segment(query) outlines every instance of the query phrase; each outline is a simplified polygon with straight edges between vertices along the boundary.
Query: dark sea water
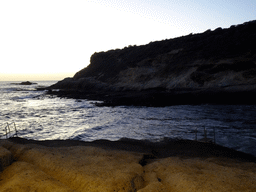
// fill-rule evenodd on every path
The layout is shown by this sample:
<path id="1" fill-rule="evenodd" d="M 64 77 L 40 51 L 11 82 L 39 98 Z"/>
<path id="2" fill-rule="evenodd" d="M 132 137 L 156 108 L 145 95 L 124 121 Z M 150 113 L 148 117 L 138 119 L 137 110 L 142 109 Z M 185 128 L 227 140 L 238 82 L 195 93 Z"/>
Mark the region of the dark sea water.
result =
<path id="1" fill-rule="evenodd" d="M 256 106 L 254 105 L 184 105 L 157 108 L 151 107 L 133 107 L 129 106 L 111 107 L 98 107 L 94 106 L 92 101 L 61 98 L 46 96 L 44 91 L 35 91 L 35 88 L 42 86 L 48 86 L 56 82 L 50 82 L 44 81 L 34 85 L 15 85 L 14 82 L 0 82 L 0 135 L 4 138 L 6 123 L 10 123 L 15 122 L 18 130 L 18 136 L 24 138 L 40 140 L 51 139 L 71 139 L 89 141 L 100 139 L 117 140 L 121 138 L 146 139 L 153 141 L 158 141 L 166 137 L 171 138 L 191 139 L 191 140 L 204 138 L 204 130 L 206 130 L 207 138 L 213 139 L 215 129 L 215 139 L 217 144 L 255 155 L 256 157 Z M 14 130 L 14 125 L 12 124 L 9 129 Z"/>

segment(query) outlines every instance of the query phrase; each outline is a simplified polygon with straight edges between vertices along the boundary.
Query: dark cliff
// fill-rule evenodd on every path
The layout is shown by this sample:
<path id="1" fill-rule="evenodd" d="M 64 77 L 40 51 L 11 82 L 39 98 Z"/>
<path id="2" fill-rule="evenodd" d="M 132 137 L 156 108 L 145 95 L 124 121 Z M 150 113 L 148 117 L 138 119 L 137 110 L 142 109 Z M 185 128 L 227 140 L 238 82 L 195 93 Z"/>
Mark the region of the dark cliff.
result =
<path id="1" fill-rule="evenodd" d="M 94 53 L 91 57 L 90 65 L 76 73 L 74 77 L 61 81 L 49 88 L 52 89 L 63 89 L 71 91 L 79 91 L 81 95 L 86 92 L 93 92 L 106 91 L 114 93 L 123 93 L 128 91 L 141 92 L 140 97 L 149 90 L 155 94 L 161 94 L 165 100 L 174 95 L 176 96 L 181 94 L 186 99 L 189 93 L 190 98 L 202 98 L 207 102 L 206 98 L 213 94 L 219 97 L 226 95 L 227 99 L 221 103 L 223 103 L 227 100 L 231 93 L 239 93 L 239 95 L 246 92 L 246 96 L 252 96 L 256 90 L 256 21 L 252 21 L 225 29 L 218 28 L 213 31 L 208 30 L 200 34 L 193 34 L 163 41 L 152 42 L 146 45 L 136 46 L 130 46 L 123 49 L 111 50 L 106 52 Z M 129 100 L 127 95 L 125 99 Z"/>

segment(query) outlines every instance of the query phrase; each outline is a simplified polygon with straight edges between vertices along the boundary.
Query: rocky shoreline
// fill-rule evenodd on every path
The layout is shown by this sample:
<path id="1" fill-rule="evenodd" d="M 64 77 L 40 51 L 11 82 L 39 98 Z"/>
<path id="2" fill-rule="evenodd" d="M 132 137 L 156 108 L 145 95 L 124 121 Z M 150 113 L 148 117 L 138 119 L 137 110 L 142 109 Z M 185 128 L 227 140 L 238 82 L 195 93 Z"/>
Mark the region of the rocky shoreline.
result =
<path id="1" fill-rule="evenodd" d="M 256 174 L 256 157 L 240 152 L 213 144 L 186 140 L 172 140 L 166 139 L 162 142 L 154 143 L 147 141 L 124 139 L 116 141 L 101 140 L 90 142 L 86 142 L 71 140 L 60 140 L 38 141 L 19 138 L 11 138 L 7 140 L 0 140 L 0 191 L 69 191 L 139 191 L 137 192 L 159 191 L 165 192 L 174 191 L 256 191 L 256 186 L 255 182 Z"/>
<path id="2" fill-rule="evenodd" d="M 191 91 L 186 89 L 180 90 L 176 90 L 166 91 L 159 89 L 153 89 L 138 91 L 123 91 L 119 92 L 103 91 L 98 90 L 86 91 L 68 90 L 62 89 L 64 90 L 51 90 L 46 93 L 48 95 L 54 95 L 60 97 L 70 98 L 77 99 L 85 99 L 93 101 L 95 105 L 100 106 L 139 106 L 156 107 L 160 107 L 178 105 L 198 105 L 202 104 L 235 105 L 241 105 L 245 104 L 250 105 L 256 105 L 256 90 L 248 91 L 230 92 L 221 90 L 207 89 L 201 89 Z"/>
<path id="3" fill-rule="evenodd" d="M 173 156 L 177 156 L 185 158 L 198 158 L 196 157 L 205 158 L 216 157 L 236 159 L 242 161 L 252 162 L 256 163 L 256 157 L 250 154 L 249 154 L 225 147 L 209 142 L 203 142 L 191 140 L 175 139 L 164 138 L 162 141 L 156 142 L 152 142 L 148 140 L 138 140 L 126 138 L 121 139 L 116 141 L 104 140 L 97 140 L 89 142 L 76 140 L 45 140 L 41 141 L 26 139 L 18 137 L 13 137 L 8 139 L 10 141 L 19 144 L 33 144 L 42 145 L 48 147 L 60 147 L 83 146 L 88 146 L 99 147 L 108 150 L 120 150 L 125 151 L 136 152 L 146 154 L 149 156 L 149 159 L 156 159 L 169 157 Z"/>

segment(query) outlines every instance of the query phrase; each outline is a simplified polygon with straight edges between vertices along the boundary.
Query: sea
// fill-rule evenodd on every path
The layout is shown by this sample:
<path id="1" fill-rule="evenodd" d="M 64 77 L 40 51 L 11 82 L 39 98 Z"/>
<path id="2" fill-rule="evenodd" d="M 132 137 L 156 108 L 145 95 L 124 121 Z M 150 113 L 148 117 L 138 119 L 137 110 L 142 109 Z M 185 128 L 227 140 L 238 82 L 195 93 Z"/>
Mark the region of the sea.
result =
<path id="1" fill-rule="evenodd" d="M 23 138 L 38 140 L 68 139 L 86 141 L 90 141 L 102 139 L 113 140 L 118 140 L 122 138 L 128 138 L 140 140 L 149 140 L 155 142 L 165 139 L 178 139 L 201 140 L 206 138 L 217 144 L 250 154 L 256 156 L 256 105 L 181 105 L 162 107 L 141 107 L 133 106 L 99 107 L 94 105 L 95 101 L 77 99 L 63 98 L 47 95 L 45 91 L 37 91 L 37 88 L 49 86 L 57 82 L 55 81 L 38 81 L 31 85 L 19 85 L 20 82 L 6 82 L 2 81 L 0 84 L 0 138 L 6 138 L 6 131 L 8 137 L 17 135 Z"/>

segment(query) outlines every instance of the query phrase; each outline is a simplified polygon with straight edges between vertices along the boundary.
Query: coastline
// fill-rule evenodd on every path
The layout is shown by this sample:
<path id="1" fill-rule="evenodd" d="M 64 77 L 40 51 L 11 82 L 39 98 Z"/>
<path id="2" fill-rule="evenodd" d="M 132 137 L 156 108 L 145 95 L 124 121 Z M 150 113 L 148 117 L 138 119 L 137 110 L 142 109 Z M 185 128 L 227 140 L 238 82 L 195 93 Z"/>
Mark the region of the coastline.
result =
<path id="1" fill-rule="evenodd" d="M 140 140 L 125 138 L 120 139 L 116 141 L 104 140 L 87 141 L 71 140 L 44 140 L 40 141 L 28 139 L 17 137 L 12 137 L 7 140 L 19 144 L 27 145 L 32 144 L 40 145 L 48 147 L 62 147 L 85 146 L 89 146 L 102 148 L 106 150 L 117 150 L 147 154 L 153 159 L 166 158 L 166 157 L 177 156 L 184 158 L 198 158 L 196 157 L 205 158 L 216 157 L 236 159 L 241 161 L 245 161 L 252 162 L 256 163 L 256 156 L 242 152 L 229 148 L 212 143 L 181 139 L 171 139 L 165 138 L 164 140 L 157 142 L 152 142 L 148 140 Z"/>
<path id="2" fill-rule="evenodd" d="M 85 90 L 81 91 L 75 90 L 70 90 L 60 89 L 56 90 L 48 88 L 48 92 L 46 94 L 50 95 L 54 95 L 62 98 L 83 99 L 94 101 L 96 106 L 138 106 L 157 107 L 161 107 L 177 105 L 191 105 L 212 104 L 221 105 L 219 104 L 232 105 L 255 105 L 256 103 L 255 96 L 256 98 L 256 91 L 252 90 L 248 91 L 225 91 L 218 89 L 197 89 L 192 91 L 191 89 L 179 89 L 169 90 L 169 91 L 156 88 L 152 89 L 137 91 L 132 90 L 128 91 L 117 91 L 95 90 Z M 235 98 L 237 99 L 230 99 Z"/>
<path id="3" fill-rule="evenodd" d="M 77 98 L 104 101 L 98 106 L 117 106 L 124 105 L 147 106 L 159 106 L 209 104 L 256 104 L 255 100 L 256 94 L 256 50 L 254 45 L 256 41 L 255 28 L 256 30 L 256 21 L 251 21 L 225 29 L 219 28 L 213 31 L 206 31 L 203 33 L 195 34 L 159 41 L 151 42 L 147 44 L 138 46 L 132 46 L 121 49 L 111 50 L 103 52 L 96 52 L 91 56 L 89 65 L 79 71 L 72 78 L 66 78 L 47 88 L 49 93 L 64 97 Z"/>
<path id="4" fill-rule="evenodd" d="M 91 142 L 87 142 L 71 140 L 54 140 L 38 141 L 19 138 L 12 138 L 0 141 L 1 163 L 3 170 L 0 174 L 0 189 L 5 190 L 14 190 L 19 189 L 19 191 L 35 190 L 42 191 L 154 191 L 207 191 L 211 190 L 218 191 L 254 191 L 256 188 L 255 180 L 256 176 L 256 157 L 230 149 L 209 143 L 205 143 L 187 140 L 165 140 L 161 142 L 153 143 L 149 141 L 122 139 L 117 141 L 99 140 Z"/>

